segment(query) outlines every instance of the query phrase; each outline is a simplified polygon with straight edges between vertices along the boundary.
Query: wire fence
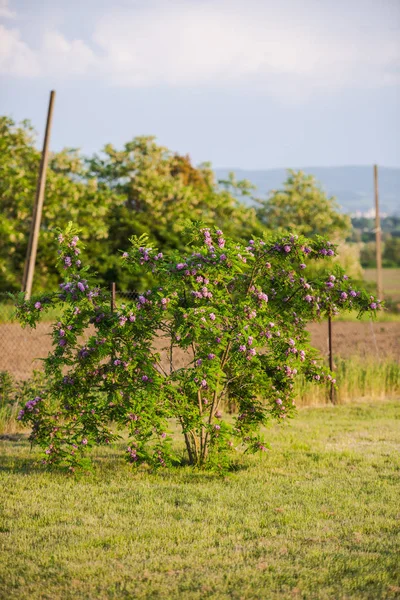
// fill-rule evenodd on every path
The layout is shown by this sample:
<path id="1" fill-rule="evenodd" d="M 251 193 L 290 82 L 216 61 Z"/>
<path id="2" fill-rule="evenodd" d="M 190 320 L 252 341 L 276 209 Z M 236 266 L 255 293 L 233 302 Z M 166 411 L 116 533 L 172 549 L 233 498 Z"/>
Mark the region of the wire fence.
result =
<path id="1" fill-rule="evenodd" d="M 52 348 L 52 328 L 54 323 L 58 321 L 61 316 L 59 309 L 50 309 L 34 329 L 21 327 L 15 316 L 15 308 L 12 300 L 7 293 L 0 293 L 0 372 L 7 371 L 17 380 L 25 380 L 32 376 L 34 370 L 40 370 L 43 366 L 43 359 L 47 357 Z M 373 326 L 370 322 L 358 323 L 347 323 L 333 322 L 333 355 L 342 357 L 346 359 L 356 355 L 368 358 L 372 356 L 379 362 L 387 357 L 392 357 L 398 362 L 400 358 L 400 323 L 384 323 Z M 328 323 L 312 323 L 308 328 L 311 334 L 311 342 L 314 347 L 318 348 L 328 364 L 329 351 L 328 328 Z M 114 296 L 114 304 L 116 308 L 126 302 L 135 301 L 139 294 L 132 290 L 116 290 Z M 157 351 L 161 351 L 166 341 L 156 339 L 155 344 Z M 90 327 L 82 340 L 82 345 L 93 332 Z M 112 287 L 109 291 L 110 307 L 113 296 Z M 178 358 L 183 365 L 187 358 L 183 356 Z"/>
<path id="2" fill-rule="evenodd" d="M 43 366 L 43 359 L 47 357 L 52 347 L 52 335 L 53 325 L 62 313 L 56 309 L 48 311 L 34 329 L 28 327 L 24 328 L 20 325 L 15 316 L 15 307 L 7 292 L 2 292 L 0 296 L 0 372 L 7 371 L 17 380 L 25 380 L 32 376 L 34 370 L 41 370 Z M 131 290 L 127 291 L 116 290 L 115 297 L 115 303 L 116 307 L 127 301 L 135 300 L 138 296 L 137 292 Z M 93 331 L 88 330 L 85 338 L 89 337 Z M 110 304 L 112 295 L 110 290 Z"/>

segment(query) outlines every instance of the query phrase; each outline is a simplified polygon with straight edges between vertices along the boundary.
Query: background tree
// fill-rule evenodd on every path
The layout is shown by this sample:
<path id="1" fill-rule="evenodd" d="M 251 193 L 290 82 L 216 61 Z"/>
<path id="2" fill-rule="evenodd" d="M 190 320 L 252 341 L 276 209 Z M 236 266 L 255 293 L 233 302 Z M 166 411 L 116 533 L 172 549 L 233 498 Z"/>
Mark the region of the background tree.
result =
<path id="1" fill-rule="evenodd" d="M 340 213 L 339 207 L 334 197 L 328 197 L 313 176 L 305 174 L 301 171 L 288 170 L 288 177 L 282 190 L 272 191 L 267 199 L 259 201 L 260 206 L 257 211 L 258 218 L 267 227 L 274 230 L 290 229 L 296 233 L 312 237 L 319 235 L 326 235 L 331 239 L 337 241 L 345 240 L 351 229 L 351 222 L 349 216 Z"/>
<path id="2" fill-rule="evenodd" d="M 121 151 L 110 145 L 105 146 L 102 156 L 96 155 L 89 161 L 89 174 L 98 180 L 100 189 L 110 189 L 117 193 L 122 202 L 114 205 L 107 217 L 109 236 L 109 254 L 114 256 L 114 261 L 107 271 L 99 269 L 104 279 L 118 281 L 123 285 L 128 285 L 128 278 L 133 276 L 123 271 L 117 259 L 117 251 L 122 247 L 124 241 L 134 235 L 148 234 L 150 242 L 155 244 L 163 251 L 175 250 L 182 251 L 186 248 L 182 233 L 186 220 L 201 220 L 207 225 L 217 224 L 226 231 L 228 235 L 239 241 L 261 233 L 264 228 L 257 218 L 255 208 L 250 208 L 239 202 L 229 190 L 220 188 L 209 165 L 205 164 L 197 168 L 193 166 L 188 156 L 181 156 L 156 143 L 155 138 L 142 136 L 127 143 Z M 143 280 L 129 281 L 135 287 L 143 285 Z"/>
<path id="3" fill-rule="evenodd" d="M 105 217 L 112 204 L 118 203 L 119 199 L 112 190 L 98 187 L 96 180 L 88 174 L 85 163 L 76 150 L 68 149 L 58 153 L 52 153 L 49 164 L 34 282 L 34 291 L 53 288 L 57 285 L 59 278 L 51 260 L 54 250 L 54 228 L 65 227 L 71 219 L 75 220 L 82 230 L 81 237 L 88 245 L 97 268 L 100 256 L 107 258 L 103 244 L 108 235 L 107 225 Z M 35 134 L 27 120 L 18 125 L 8 118 L 3 116 L 0 120 L 0 291 L 11 291 L 20 289 L 22 278 L 36 189 L 40 157 L 40 153 L 35 146 Z"/>

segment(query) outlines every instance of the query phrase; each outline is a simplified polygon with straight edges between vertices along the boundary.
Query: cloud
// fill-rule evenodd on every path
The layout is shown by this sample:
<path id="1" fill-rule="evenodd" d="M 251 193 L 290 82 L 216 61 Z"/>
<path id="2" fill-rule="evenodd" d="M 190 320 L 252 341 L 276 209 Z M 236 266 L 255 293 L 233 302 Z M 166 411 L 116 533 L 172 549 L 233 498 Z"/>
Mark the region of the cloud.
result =
<path id="1" fill-rule="evenodd" d="M 20 34 L 17 29 L 7 29 L 0 23 L 0 74 L 11 75 L 19 77 L 32 77 L 40 75 L 40 67 L 38 58 L 35 54 L 20 38 Z"/>
<path id="2" fill-rule="evenodd" d="M 0 0 L 0 18 L 15 18 L 16 14 L 16 13 L 10 10 L 8 0 Z"/>
<path id="3" fill-rule="evenodd" d="M 113 85 L 132 87 L 142 87 L 158 85 L 179 86 L 215 85 L 219 86 L 250 85 L 278 96 L 299 95 L 307 90 L 329 90 L 343 87 L 397 85 L 400 80 L 400 44 L 391 26 L 400 15 L 397 5 L 387 0 L 378 8 L 367 0 L 354 0 L 321 3 L 315 0 L 270 2 L 265 0 L 148 0 L 124 3 L 124 8 L 115 3 L 113 9 L 93 16 L 92 31 L 88 39 L 74 39 L 53 28 L 45 32 L 38 47 L 33 49 L 24 42 L 18 30 L 2 28 L 0 47 L 0 72 L 17 76 L 47 76 L 64 78 L 82 76 L 99 78 Z M 0 0 L 0 10 L 9 11 L 6 1 Z"/>

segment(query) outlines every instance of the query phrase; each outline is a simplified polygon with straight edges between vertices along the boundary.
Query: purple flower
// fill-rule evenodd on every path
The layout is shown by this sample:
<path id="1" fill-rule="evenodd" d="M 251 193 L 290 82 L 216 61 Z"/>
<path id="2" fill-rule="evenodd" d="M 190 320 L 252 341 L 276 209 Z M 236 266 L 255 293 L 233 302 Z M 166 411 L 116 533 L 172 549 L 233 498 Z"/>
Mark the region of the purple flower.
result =
<path id="1" fill-rule="evenodd" d="M 217 343 L 221 343 L 221 338 L 219 337 L 217 337 L 216 340 Z"/>
<path id="2" fill-rule="evenodd" d="M 304 299 L 305 301 L 310 303 L 311 301 L 312 303 L 312 296 L 308 295 L 306 295 Z"/>
<path id="3" fill-rule="evenodd" d="M 215 321 L 216 317 L 214 313 L 210 313 L 209 318 L 211 319 L 209 320 Z"/>
<path id="4" fill-rule="evenodd" d="M 81 443 L 83 444 L 81 445 L 87 445 L 88 441 L 86 438 L 83 438 Z"/>
<path id="5" fill-rule="evenodd" d="M 36 302 L 34 306 L 37 310 L 40 310 L 42 305 L 41 304 L 40 302 Z"/>
<path id="6" fill-rule="evenodd" d="M 166 298 L 162 298 L 161 300 L 161 304 L 164 305 L 168 304 L 167 303 L 167 299 Z"/>
<path id="7" fill-rule="evenodd" d="M 303 251 L 307 256 L 310 252 L 311 254 L 311 248 L 307 247 L 306 248 L 305 246 Z"/>
<path id="8" fill-rule="evenodd" d="M 240 345 L 239 347 L 239 351 L 241 352 L 245 352 L 246 350 L 246 346 L 244 345 Z"/>
<path id="9" fill-rule="evenodd" d="M 332 288 L 334 287 L 334 283 L 330 281 L 326 282 L 326 287 L 328 288 Z"/>
<path id="10" fill-rule="evenodd" d="M 70 267 L 72 263 L 71 257 L 70 256 L 66 256 L 64 260 L 64 263 L 66 267 Z"/>
<path id="11" fill-rule="evenodd" d="M 144 375 L 143 374 L 142 379 L 143 382 L 147 382 L 149 379 L 150 378 L 146 375 Z"/>
<path id="12" fill-rule="evenodd" d="M 334 255 L 334 251 L 331 249 L 330 248 L 327 252 L 328 257 L 329 256 L 333 256 Z"/>
<path id="13" fill-rule="evenodd" d="M 256 349 L 252 348 L 250 348 L 249 351 L 249 355 L 251 356 L 255 356 L 257 354 Z"/>
<path id="14" fill-rule="evenodd" d="M 65 335 L 65 331 L 62 329 L 60 329 L 59 332 L 60 337 L 64 337 Z"/>
<path id="15" fill-rule="evenodd" d="M 225 261 L 227 258 L 225 254 L 221 254 L 220 259 L 220 261 Z"/>
<path id="16" fill-rule="evenodd" d="M 61 243 L 64 241 L 64 238 L 62 234 L 59 234 L 58 237 L 58 242 Z"/>
<path id="17" fill-rule="evenodd" d="M 204 379 L 202 379 L 201 383 L 201 387 L 203 388 L 207 388 L 207 381 Z"/>
<path id="18" fill-rule="evenodd" d="M 247 342 L 249 346 L 251 346 L 253 342 L 253 337 L 251 336 L 249 336 Z"/>
<path id="19" fill-rule="evenodd" d="M 357 293 L 353 290 L 352 289 L 349 293 L 351 297 L 356 297 L 357 295 Z"/>
<path id="20" fill-rule="evenodd" d="M 262 301 L 268 302 L 268 295 L 263 292 L 262 292 L 258 294 L 258 298 L 261 302 Z"/>
<path id="21" fill-rule="evenodd" d="M 197 359 L 196 361 L 196 365 L 199 366 L 201 366 L 202 362 L 202 359 Z"/>
<path id="22" fill-rule="evenodd" d="M 218 424 L 214 425 L 214 427 L 215 430 L 220 430 L 221 428 L 222 427 Z"/>
<path id="23" fill-rule="evenodd" d="M 300 269 L 305 269 L 306 268 L 306 264 L 302 263 L 298 266 L 300 266 Z"/>
<path id="24" fill-rule="evenodd" d="M 342 292 L 340 295 L 340 297 L 342 300 L 346 300 L 348 296 L 346 292 Z"/>
<path id="25" fill-rule="evenodd" d="M 62 347 L 66 346 L 67 343 L 65 339 L 63 338 L 59 340 L 58 345 Z"/>
<path id="26" fill-rule="evenodd" d="M 291 250 L 291 246 L 289 245 L 284 245 L 283 248 L 286 253 L 289 253 Z"/>
<path id="27" fill-rule="evenodd" d="M 123 252 L 122 257 L 124 259 L 128 258 L 128 256 L 129 256 L 127 252 Z"/>
<path id="28" fill-rule="evenodd" d="M 375 310 L 376 308 L 377 310 L 377 303 L 373 302 L 369 305 L 370 307 L 370 308 Z"/>
<path id="29" fill-rule="evenodd" d="M 86 291 L 85 290 L 85 287 L 83 283 L 79 281 L 77 285 L 78 289 L 82 292 Z"/>
<path id="30" fill-rule="evenodd" d="M 209 353 L 208 355 L 208 359 L 210 360 L 214 359 L 216 355 L 212 353 Z"/>
<path id="31" fill-rule="evenodd" d="M 179 263 L 176 265 L 176 269 L 179 270 L 181 270 L 185 268 L 186 265 L 183 263 Z"/>

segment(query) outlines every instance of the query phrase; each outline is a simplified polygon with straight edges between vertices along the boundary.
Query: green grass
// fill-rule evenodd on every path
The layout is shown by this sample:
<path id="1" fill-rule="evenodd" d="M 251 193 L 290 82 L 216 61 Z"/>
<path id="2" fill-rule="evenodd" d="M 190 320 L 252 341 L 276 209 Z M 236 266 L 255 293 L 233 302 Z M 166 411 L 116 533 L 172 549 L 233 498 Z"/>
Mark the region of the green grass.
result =
<path id="1" fill-rule="evenodd" d="M 26 441 L 2 442 L 0 546 L 0 598 L 37 600 L 174 598 L 193 599 L 361 599 L 400 598 L 399 538 L 400 511 L 398 499 L 400 432 L 400 403 L 392 402 L 302 409 L 295 421 L 285 428 L 276 426 L 267 431 L 272 450 L 260 457 L 240 457 L 238 470 L 224 478 L 191 471 L 187 468 L 154 474 L 144 471 L 135 473 L 124 463 L 120 446 L 98 450 L 94 474 L 79 478 L 42 471 Z"/>
<path id="2" fill-rule="evenodd" d="M 400 362 L 394 358 L 387 357 L 378 361 L 374 356 L 363 357 L 355 355 L 350 358 L 335 357 L 334 362 L 336 380 L 336 386 L 334 399 L 336 403 L 340 404 L 357 401 L 362 398 L 367 398 L 371 400 L 377 400 L 400 394 Z M 298 406 L 322 405 L 330 402 L 329 391 L 329 386 L 319 385 L 306 381 L 303 376 L 296 381 L 296 401 Z"/>
<path id="3" fill-rule="evenodd" d="M 400 268 L 386 268 L 382 270 L 382 279 L 384 296 L 392 298 L 394 300 L 400 300 Z M 375 283 L 377 277 L 376 273 L 376 269 L 370 268 L 372 269 L 364 269 L 364 279 L 367 281 L 371 281 Z"/>
<path id="4" fill-rule="evenodd" d="M 334 317 L 333 321 L 350 322 L 355 322 L 359 321 L 369 323 L 369 321 L 381 323 L 382 322 L 400 322 L 400 313 L 390 312 L 386 310 L 381 311 L 377 312 L 374 318 L 364 315 L 361 319 L 358 319 L 358 311 L 351 311 L 341 314 L 336 317 Z"/>

